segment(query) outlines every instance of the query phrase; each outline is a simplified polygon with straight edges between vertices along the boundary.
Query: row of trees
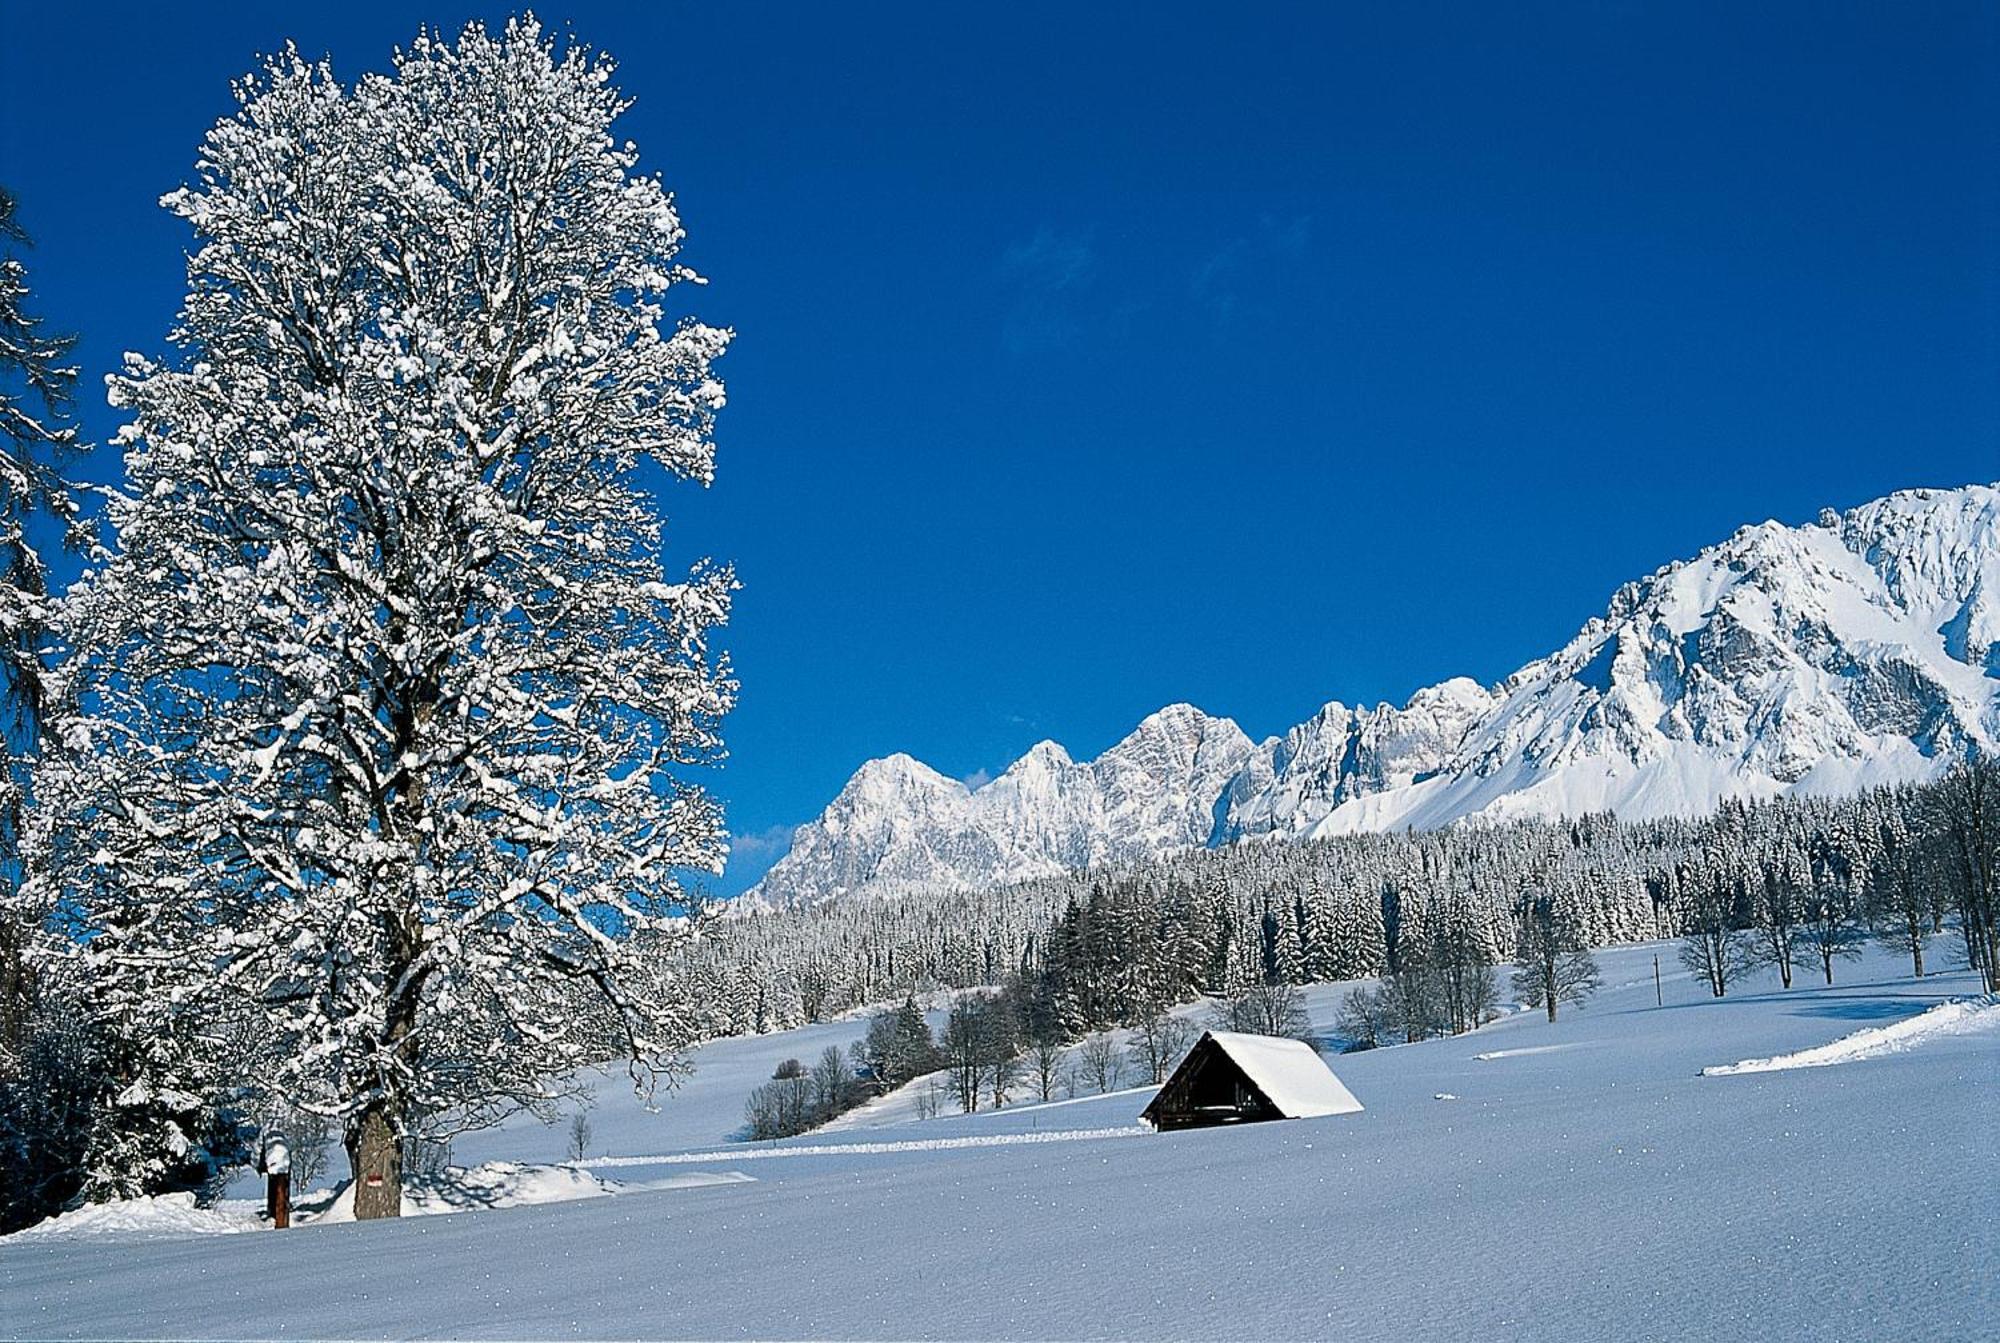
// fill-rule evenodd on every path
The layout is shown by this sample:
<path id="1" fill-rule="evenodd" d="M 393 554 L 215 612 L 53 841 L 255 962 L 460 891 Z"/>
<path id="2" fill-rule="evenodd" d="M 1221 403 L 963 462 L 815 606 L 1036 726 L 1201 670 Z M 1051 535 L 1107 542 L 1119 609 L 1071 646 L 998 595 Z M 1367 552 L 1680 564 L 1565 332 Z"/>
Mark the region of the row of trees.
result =
<path id="1" fill-rule="evenodd" d="M 1909 957 L 1914 976 L 1925 975 L 1927 945 L 1950 925 L 1957 935 L 1957 962 L 1980 971 L 1989 990 L 2000 988 L 2000 948 L 1995 942 L 1996 856 L 2000 856 L 2000 761 L 1976 757 L 1931 785 L 1888 789 L 1817 808 L 1840 818 L 1834 826 L 1812 827 L 1796 806 L 1726 803 L 1704 827 L 1701 843 L 1687 847 L 1672 868 L 1653 879 L 1673 892 L 1684 913 L 1681 960 L 1719 998 L 1745 973 L 1769 966 L 1789 989 L 1797 972 L 1815 970 L 1832 985 L 1837 963 L 1856 958 L 1871 937 Z"/>
<path id="2" fill-rule="evenodd" d="M 859 1104 L 872 1093 L 837 1046 L 828 1046 L 810 1069 L 794 1058 L 779 1063 L 771 1080 L 754 1089 L 745 1105 L 745 1135 L 752 1140 L 769 1140 L 792 1136 L 816 1128 Z"/>

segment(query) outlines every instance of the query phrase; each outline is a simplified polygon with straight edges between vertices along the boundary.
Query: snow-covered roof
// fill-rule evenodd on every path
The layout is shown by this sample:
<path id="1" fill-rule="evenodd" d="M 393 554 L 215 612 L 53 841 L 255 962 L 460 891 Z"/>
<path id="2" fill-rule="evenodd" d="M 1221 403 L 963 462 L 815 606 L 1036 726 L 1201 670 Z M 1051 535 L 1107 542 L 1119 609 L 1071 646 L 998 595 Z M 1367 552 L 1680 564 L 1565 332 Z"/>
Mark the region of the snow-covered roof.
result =
<path id="1" fill-rule="evenodd" d="M 1214 1031 L 1209 1036 L 1272 1104 L 1288 1118 L 1304 1118 L 1360 1112 L 1364 1107 L 1330 1069 L 1312 1046 L 1299 1040 L 1250 1034 Z"/>

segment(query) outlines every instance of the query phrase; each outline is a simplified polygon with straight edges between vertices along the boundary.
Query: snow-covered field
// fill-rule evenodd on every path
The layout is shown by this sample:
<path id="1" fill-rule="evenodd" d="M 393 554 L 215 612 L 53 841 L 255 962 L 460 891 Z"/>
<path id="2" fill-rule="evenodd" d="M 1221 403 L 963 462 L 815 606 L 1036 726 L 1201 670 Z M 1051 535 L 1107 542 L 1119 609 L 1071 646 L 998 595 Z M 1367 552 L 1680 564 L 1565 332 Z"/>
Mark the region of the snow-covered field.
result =
<path id="1" fill-rule="evenodd" d="M 1911 979 L 1894 958 L 1873 951 L 1831 990 L 1753 982 L 1716 1002 L 1650 946 L 1601 953 L 1607 986 L 1590 1007 L 1553 1025 L 1518 1013 L 1468 1036 L 1334 1059 L 1334 1067 L 1367 1108 L 1357 1115 L 1163 1136 L 1132 1130 L 1148 1090 L 923 1121 L 906 1098 L 890 1098 L 829 1131 L 755 1148 L 732 1142 L 744 1096 L 778 1061 L 856 1038 L 859 1021 L 708 1046 L 688 1084 L 649 1115 L 611 1078 L 593 1114 L 592 1160 L 560 1177 L 595 1197 L 362 1226 L 326 1223 L 279 1234 L 214 1235 L 216 1218 L 100 1214 L 98 1226 L 0 1241 L 0 1334 L 34 1337 L 1318 1337 L 1444 1334 L 1462 1338 L 1992 1338 L 2000 1310 L 2000 1240 L 1991 1137 L 2000 1127 L 2000 1011 L 1979 1002 L 1918 1015 L 1977 993 L 1968 974 Z M 461 1164 L 559 1162 L 567 1133 L 528 1119 L 458 1143 Z M 1667 966 L 1666 1007 L 1654 1007 L 1653 952 Z M 1339 989 L 1312 992 L 1315 1020 L 1329 1022 Z M 1765 1070 L 1702 1076 L 1750 1060 Z M 553 1176 L 522 1175 L 545 1193 Z"/>

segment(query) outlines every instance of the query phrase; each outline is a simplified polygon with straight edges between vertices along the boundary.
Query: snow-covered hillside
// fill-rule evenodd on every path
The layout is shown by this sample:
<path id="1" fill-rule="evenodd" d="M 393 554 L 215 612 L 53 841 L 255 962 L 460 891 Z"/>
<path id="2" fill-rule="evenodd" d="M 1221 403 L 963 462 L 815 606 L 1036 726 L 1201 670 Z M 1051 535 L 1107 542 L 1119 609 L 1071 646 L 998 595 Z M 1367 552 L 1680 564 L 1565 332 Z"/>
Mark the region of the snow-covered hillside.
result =
<path id="1" fill-rule="evenodd" d="M 1564 647 L 1488 689 L 1461 677 L 1417 692 L 1404 707 L 1331 704 L 1284 736 L 1253 746 L 1234 724 L 1181 704 L 1159 712 L 1096 761 L 1082 765 L 1047 741 L 986 786 L 973 791 L 904 755 L 867 763 L 752 893 L 776 905 L 925 886 L 977 886 L 1201 844 L 1447 825 L 1468 818 L 1548 817 L 1611 810 L 1628 819 L 1707 813 L 1724 797 L 1848 792 L 1871 784 L 1932 777 L 1971 746 L 2000 741 L 2000 488 L 1905 491 L 1803 527 L 1765 522 L 1626 587 Z"/>
<path id="2" fill-rule="evenodd" d="M 1969 973 L 1907 978 L 1907 961 L 1875 948 L 1834 987 L 1782 989 L 1763 971 L 1716 1000 L 1674 965 L 1671 946 L 1605 948 L 1599 996 L 1553 1025 L 1523 1011 L 1470 1034 L 1329 1059 L 1366 1110 L 1353 1115 L 1159 1135 L 1135 1127 L 1147 1089 L 933 1119 L 885 1108 L 854 1127 L 771 1144 L 728 1143 L 719 1131 L 780 1058 L 811 1057 L 853 1023 L 710 1045 L 685 1089 L 648 1114 L 620 1079 L 606 1080 L 585 1173 L 610 1195 L 500 1210 L 235 1235 L 157 1217 L 0 1241 L 0 1337 L 1068 1338 L 1895 1339 L 1989 1339 L 2000 1242 L 1992 1226 L 1988 1139 L 2000 1117 L 1994 1067 L 2000 1017 L 1982 1006 L 1939 1007 L 1978 993 Z M 558 1160 L 566 1135 L 527 1118 L 459 1142 L 467 1164 Z M 1345 985 L 1309 988 L 1315 1022 L 1326 1027 Z M 1664 1006 L 1655 1006 L 1654 954 L 1665 958 Z M 1748 1060 L 1783 1068 L 1702 1076 Z"/>

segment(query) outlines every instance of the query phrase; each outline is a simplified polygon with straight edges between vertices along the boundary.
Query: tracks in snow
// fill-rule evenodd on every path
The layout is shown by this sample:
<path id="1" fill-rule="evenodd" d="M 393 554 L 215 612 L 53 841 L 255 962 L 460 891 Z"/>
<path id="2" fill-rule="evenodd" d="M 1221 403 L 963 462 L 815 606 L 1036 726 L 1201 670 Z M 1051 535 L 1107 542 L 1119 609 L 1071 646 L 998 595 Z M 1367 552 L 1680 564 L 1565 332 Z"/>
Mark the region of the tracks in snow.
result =
<path id="1" fill-rule="evenodd" d="M 737 1162 L 775 1158 L 850 1155 L 871 1155 L 1136 1137 L 1153 1133 L 1149 1127 L 1134 1125 L 1080 1130 L 1061 1130 L 895 1141 L 804 1145 L 641 1156 L 592 1158 L 571 1164 L 586 1170 L 643 1166 Z"/>

